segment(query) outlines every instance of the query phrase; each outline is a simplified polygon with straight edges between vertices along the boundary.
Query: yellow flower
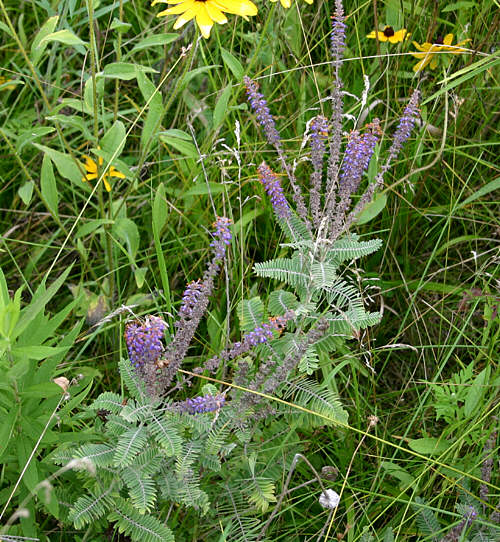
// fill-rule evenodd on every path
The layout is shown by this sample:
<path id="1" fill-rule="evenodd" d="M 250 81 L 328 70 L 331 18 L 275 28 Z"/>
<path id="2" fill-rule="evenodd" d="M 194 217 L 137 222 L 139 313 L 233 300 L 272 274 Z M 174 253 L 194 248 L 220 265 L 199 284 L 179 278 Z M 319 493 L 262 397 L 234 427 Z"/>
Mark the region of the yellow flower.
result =
<path id="1" fill-rule="evenodd" d="M 279 0 L 282 6 L 287 9 L 290 8 L 291 4 L 291 0 Z M 305 0 L 308 4 L 312 4 L 313 2 L 313 0 Z M 271 2 L 277 2 L 278 0 L 271 0 Z"/>
<path id="2" fill-rule="evenodd" d="M 98 178 L 98 167 L 96 163 L 93 159 L 86 155 L 82 156 L 85 160 L 85 169 L 88 173 L 82 179 L 83 182 L 89 181 Z M 111 192 L 111 186 L 108 180 L 108 178 L 114 177 L 122 179 L 127 177 L 113 166 L 110 166 L 104 175 L 103 180 L 104 185 L 107 192 Z M 99 167 L 103 166 L 103 157 L 98 158 Z"/>
<path id="3" fill-rule="evenodd" d="M 369 34 L 365 37 L 375 39 L 378 37 L 378 41 L 384 42 L 388 41 L 391 43 L 396 43 L 404 41 L 406 39 L 408 39 L 411 34 L 404 28 L 397 31 L 394 31 L 393 27 L 389 26 L 386 26 L 383 31 L 376 31 L 374 30 Z"/>
<path id="4" fill-rule="evenodd" d="M 257 14 L 257 7 L 249 0 L 153 0 L 152 5 L 159 3 L 177 4 L 176 5 L 158 13 L 158 17 L 164 16 L 172 14 L 179 15 L 174 25 L 174 29 L 178 29 L 186 23 L 194 18 L 204 38 L 208 38 L 214 23 L 224 24 L 228 21 L 223 12 L 242 16 L 246 18 Z"/>
<path id="5" fill-rule="evenodd" d="M 437 58 L 435 58 L 436 53 L 447 52 L 454 54 L 460 54 L 468 51 L 460 46 L 464 45 L 472 40 L 467 39 L 460 42 L 453 46 L 451 44 L 453 40 L 453 34 L 447 34 L 443 39 L 439 39 L 433 44 L 426 42 L 421 45 L 414 41 L 413 44 L 420 52 L 412 52 L 411 54 L 416 58 L 421 59 L 418 63 L 414 65 L 413 70 L 418 72 L 425 68 L 429 63 L 431 69 L 435 69 L 438 63 Z"/>
<path id="6" fill-rule="evenodd" d="M 15 89 L 16 85 L 14 84 L 9 85 L 6 83 L 9 83 L 13 80 L 11 79 L 7 79 L 3 76 L 0 76 L 0 86 L 7 84 L 2 90 L 11 90 Z"/>

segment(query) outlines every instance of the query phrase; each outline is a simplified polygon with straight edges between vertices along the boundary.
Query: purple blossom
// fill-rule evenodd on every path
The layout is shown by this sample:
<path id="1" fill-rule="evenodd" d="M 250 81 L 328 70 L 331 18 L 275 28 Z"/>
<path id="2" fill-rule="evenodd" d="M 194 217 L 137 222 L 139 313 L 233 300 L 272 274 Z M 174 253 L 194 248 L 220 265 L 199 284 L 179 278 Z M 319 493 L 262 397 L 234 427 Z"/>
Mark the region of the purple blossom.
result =
<path id="1" fill-rule="evenodd" d="M 174 409 L 183 412 L 193 415 L 203 413 L 219 410 L 225 404 L 225 396 L 222 394 L 216 394 L 215 396 L 208 394 L 203 396 L 198 396 L 193 398 L 189 398 L 184 401 L 175 403 L 173 405 Z"/>
<path id="2" fill-rule="evenodd" d="M 378 118 L 374 120 L 373 124 L 369 125 L 367 131 L 361 134 L 359 131 L 355 130 L 350 134 L 347 146 L 345 151 L 340 178 L 340 192 L 346 192 L 350 195 L 358 188 L 362 175 L 367 169 L 375 148 L 380 136 L 380 130 Z"/>
<path id="3" fill-rule="evenodd" d="M 202 293 L 202 285 L 200 279 L 189 282 L 183 294 L 181 307 L 179 309 L 179 315 L 185 318 L 189 318 L 192 314 L 192 310 L 196 305 L 199 300 Z"/>
<path id="4" fill-rule="evenodd" d="M 336 67 L 339 67 L 340 62 L 342 59 L 345 46 L 345 42 L 346 28 L 344 12 L 342 3 L 340 0 L 336 0 L 335 5 L 335 10 L 332 19 L 331 49 L 332 56 L 335 60 Z"/>
<path id="5" fill-rule="evenodd" d="M 252 347 L 270 340 L 275 336 L 273 332 L 277 331 L 281 333 L 285 326 L 287 321 L 293 317 L 293 314 L 287 314 L 288 315 L 269 318 L 269 323 L 264 323 L 247 333 L 243 337 L 243 344 Z"/>
<path id="6" fill-rule="evenodd" d="M 223 259 L 225 255 L 226 247 L 231 244 L 232 235 L 230 230 L 231 220 L 225 217 L 217 217 L 216 221 L 214 222 L 213 226 L 216 230 L 211 234 L 214 239 L 210 245 L 214 251 L 214 257 L 217 259 Z"/>
<path id="7" fill-rule="evenodd" d="M 420 115 L 418 107 L 420 99 L 420 92 L 416 89 L 412 94 L 412 95 L 401 117 L 397 128 L 393 138 L 393 142 L 389 152 L 390 158 L 393 159 L 397 157 L 404 144 L 408 139 L 414 127 L 416 122 Z"/>
<path id="8" fill-rule="evenodd" d="M 164 350 L 162 342 L 167 325 L 161 318 L 154 316 L 147 316 L 143 324 L 137 321 L 127 324 L 124 334 L 130 361 L 137 368 L 147 364 L 155 365 L 160 358 Z"/>
<path id="9" fill-rule="evenodd" d="M 258 122 L 262 126 L 268 142 L 277 147 L 281 147 L 281 142 L 280 135 L 276 127 L 274 119 L 271 114 L 264 95 L 258 91 L 259 87 L 258 83 L 245 76 L 244 79 L 248 100 L 257 117 Z"/>
<path id="10" fill-rule="evenodd" d="M 325 152 L 326 142 L 328 138 L 329 124 L 327 118 L 321 115 L 319 115 L 311 120 L 310 129 L 311 160 L 313 167 L 311 178 L 310 209 L 314 224 L 318 229 L 321 219 L 320 213 L 323 162 L 323 157 Z"/>
<path id="11" fill-rule="evenodd" d="M 269 197 L 270 197 L 274 212 L 280 218 L 285 219 L 290 216 L 290 208 L 283 192 L 279 178 L 269 167 L 264 161 L 258 168 L 259 175 L 258 179 L 263 185 Z"/>

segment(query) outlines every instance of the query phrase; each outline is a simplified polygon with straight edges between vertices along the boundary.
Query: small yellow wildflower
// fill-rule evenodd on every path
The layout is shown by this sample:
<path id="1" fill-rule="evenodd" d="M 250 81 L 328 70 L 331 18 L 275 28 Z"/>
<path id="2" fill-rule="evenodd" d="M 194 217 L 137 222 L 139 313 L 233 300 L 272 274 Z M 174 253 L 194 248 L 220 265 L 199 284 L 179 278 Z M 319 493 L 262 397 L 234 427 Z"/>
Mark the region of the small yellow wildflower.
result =
<path id="1" fill-rule="evenodd" d="M 444 39 L 439 39 L 434 43 L 425 42 L 421 45 L 414 41 L 413 44 L 420 52 L 412 52 L 411 55 L 421 60 L 413 66 L 413 71 L 418 72 L 425 68 L 429 63 L 431 69 L 435 69 L 439 63 L 436 57 L 435 58 L 436 53 L 447 52 L 454 54 L 460 54 L 468 51 L 460 46 L 472 41 L 469 39 L 464 40 L 453 46 L 451 45 L 453 40 L 454 35 L 450 33 L 445 36 Z"/>
<path id="2" fill-rule="evenodd" d="M 15 89 L 16 85 L 14 84 L 10 84 L 9 86 L 9 83 L 14 80 L 10 79 L 6 79 L 6 77 L 2 76 L 0 76 L 0 86 L 8 84 L 2 88 L 2 90 L 11 90 Z"/>
<path id="3" fill-rule="evenodd" d="M 377 36 L 379 41 L 384 42 L 388 41 L 393 44 L 404 41 L 406 39 L 408 39 L 411 34 L 404 28 L 396 31 L 390 26 L 385 26 L 384 31 L 376 31 L 374 30 L 369 34 L 365 37 L 376 40 Z"/>
<path id="4" fill-rule="evenodd" d="M 247 17 L 256 15 L 258 10 L 255 4 L 249 0 L 153 0 L 152 7 L 158 3 L 176 4 L 176 5 L 158 13 L 157 17 L 174 14 L 179 16 L 176 21 L 173 28 L 178 29 L 194 18 L 204 38 L 208 38 L 214 23 L 223 24 L 228 21 L 223 12 L 242 16 L 246 19 Z"/>
<path id="5" fill-rule="evenodd" d="M 291 0 L 279 0 L 281 4 L 283 7 L 287 9 L 291 7 Z M 308 4 L 312 4 L 314 0 L 305 0 Z M 278 0 L 271 0 L 271 2 L 277 2 Z"/>
<path id="6" fill-rule="evenodd" d="M 84 154 L 83 158 L 85 159 L 85 169 L 87 173 L 82 179 L 83 182 L 90 181 L 98 177 L 98 167 L 95 161 L 90 157 Z M 108 179 L 114 177 L 122 179 L 127 177 L 113 166 L 110 166 L 104 175 L 103 180 L 104 185 L 107 192 L 111 192 L 111 186 Z M 99 167 L 103 166 L 103 158 L 99 156 L 98 161 Z"/>

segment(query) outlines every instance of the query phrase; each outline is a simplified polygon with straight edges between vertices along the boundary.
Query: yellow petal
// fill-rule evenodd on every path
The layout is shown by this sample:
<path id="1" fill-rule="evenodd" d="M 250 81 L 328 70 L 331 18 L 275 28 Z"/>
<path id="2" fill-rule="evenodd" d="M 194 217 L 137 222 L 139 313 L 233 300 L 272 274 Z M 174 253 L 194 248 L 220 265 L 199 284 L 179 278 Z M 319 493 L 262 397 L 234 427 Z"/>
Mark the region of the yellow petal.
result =
<path id="1" fill-rule="evenodd" d="M 437 58 L 432 58 L 431 62 L 430 63 L 430 68 L 433 70 L 437 67 L 438 63 Z"/>
<path id="2" fill-rule="evenodd" d="M 97 165 L 94 161 L 93 159 L 88 156 L 84 155 L 83 157 L 85 160 L 85 169 L 90 172 L 97 172 Z"/>
<path id="3" fill-rule="evenodd" d="M 413 67 L 413 71 L 418 72 L 424 69 L 427 64 L 431 61 L 431 55 L 426 55 L 422 60 L 415 65 Z"/>
<path id="4" fill-rule="evenodd" d="M 106 176 L 103 180 L 104 185 L 107 192 L 110 192 L 111 190 L 111 186 L 107 179 L 106 180 Z"/>
<path id="5" fill-rule="evenodd" d="M 196 21 L 200 29 L 202 36 L 207 39 L 210 35 L 211 29 L 213 26 L 213 21 L 210 17 L 207 11 L 204 3 L 201 3 L 196 15 Z"/>
<path id="6" fill-rule="evenodd" d="M 418 49 L 419 51 L 423 51 L 426 52 L 430 50 L 432 46 L 430 43 L 426 42 L 421 45 L 414 41 L 412 43 L 414 47 Z"/>
<path id="7" fill-rule="evenodd" d="M 305 0 L 306 2 L 307 3 L 311 5 L 313 4 L 313 0 Z"/>
<path id="8" fill-rule="evenodd" d="M 393 35 L 393 36 L 389 38 L 390 43 L 395 43 L 404 41 L 411 34 L 408 34 L 406 29 L 402 29 L 398 31 Z"/>
<path id="9" fill-rule="evenodd" d="M 110 176 L 122 179 L 126 178 L 126 175 L 121 172 L 112 166 L 110 167 L 109 174 Z"/>
<path id="10" fill-rule="evenodd" d="M 222 11 L 233 14 L 243 16 L 252 16 L 256 15 L 258 11 L 257 7 L 254 3 L 249 0 L 210 0 L 210 3 L 215 4 Z"/>
<path id="11" fill-rule="evenodd" d="M 89 180 L 93 180 L 97 178 L 97 173 L 90 173 L 86 175 L 86 180 L 91 181 Z"/>
<path id="12" fill-rule="evenodd" d="M 291 4 L 291 0 L 280 0 L 282 6 L 287 9 L 290 8 Z"/>
<path id="13" fill-rule="evenodd" d="M 195 2 L 194 0 L 187 0 L 181 4 L 169 8 L 164 12 L 168 15 L 169 14 L 179 14 L 185 12 L 189 10 L 194 6 Z"/>
<path id="14" fill-rule="evenodd" d="M 453 34 L 448 34 L 444 37 L 443 42 L 443 44 L 446 45 L 451 45 L 451 44 L 453 40 Z"/>
<path id="15" fill-rule="evenodd" d="M 188 10 L 178 17 L 173 27 L 173 29 L 177 30 L 178 29 L 188 22 L 194 18 L 196 14 L 194 10 L 190 9 L 191 10 Z"/>
<path id="16" fill-rule="evenodd" d="M 208 14 L 211 19 L 216 22 L 220 24 L 222 24 L 227 23 L 227 19 L 220 9 L 216 6 L 210 2 L 206 2 L 205 6 Z"/>

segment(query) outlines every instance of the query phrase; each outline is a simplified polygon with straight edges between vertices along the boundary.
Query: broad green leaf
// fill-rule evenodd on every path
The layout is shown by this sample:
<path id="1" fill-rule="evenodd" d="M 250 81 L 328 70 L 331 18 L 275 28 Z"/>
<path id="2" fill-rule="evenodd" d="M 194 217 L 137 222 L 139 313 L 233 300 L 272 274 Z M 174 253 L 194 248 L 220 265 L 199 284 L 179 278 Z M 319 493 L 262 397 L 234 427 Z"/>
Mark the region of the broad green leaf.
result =
<path id="1" fill-rule="evenodd" d="M 441 12 L 445 13 L 446 12 L 455 11 L 472 8 L 477 6 L 477 3 L 473 1 L 469 0 L 462 0 L 449 5 L 445 6 L 441 9 Z"/>
<path id="2" fill-rule="evenodd" d="M 486 391 L 489 383 L 490 372 L 490 368 L 488 365 L 479 373 L 472 383 L 467 393 L 464 406 L 464 413 L 467 418 L 470 418 Z"/>
<path id="3" fill-rule="evenodd" d="M 44 154 L 41 170 L 41 193 L 45 203 L 52 214 L 57 217 L 58 215 L 58 203 L 59 199 L 56 182 L 51 161 L 47 154 Z"/>
<path id="4" fill-rule="evenodd" d="M 215 106 L 213 117 L 213 122 L 214 128 L 217 128 L 223 121 L 227 112 L 228 107 L 228 103 L 231 96 L 232 88 L 229 84 L 224 90 L 220 96 Z"/>
<path id="5" fill-rule="evenodd" d="M 127 250 L 132 262 L 135 261 L 135 257 L 139 246 L 139 232 L 136 224 L 130 218 L 120 218 L 115 221 L 112 228 L 112 232 L 123 241 L 127 244 Z"/>
<path id="6" fill-rule="evenodd" d="M 34 185 L 33 181 L 28 181 L 22 185 L 18 190 L 18 194 L 25 205 L 28 206 L 31 201 L 32 196 L 34 187 Z"/>
<path id="7" fill-rule="evenodd" d="M 121 62 L 117 62 L 115 63 L 111 63 L 106 65 L 103 71 L 99 75 L 107 78 L 116 79 L 127 80 L 131 80 L 136 78 L 136 73 L 139 71 L 147 73 L 159 73 L 152 68 L 131 63 Z"/>
<path id="8" fill-rule="evenodd" d="M 163 132 L 160 132 L 159 139 L 167 145 L 172 147 L 178 151 L 185 156 L 195 159 L 199 158 L 198 152 L 194 144 L 178 138 L 167 135 Z"/>
<path id="9" fill-rule="evenodd" d="M 137 286 L 140 290 L 143 286 L 145 281 L 145 277 L 147 273 L 148 269 L 147 267 L 143 267 L 137 268 L 137 266 L 134 270 L 134 276 L 136 283 Z"/>
<path id="10" fill-rule="evenodd" d="M 436 438 L 429 437 L 427 438 L 413 439 L 409 440 L 409 445 L 412 450 L 421 454 L 426 455 L 438 455 L 446 451 L 452 444 L 452 443 L 445 440 Z"/>
<path id="11" fill-rule="evenodd" d="M 41 39 L 38 47 L 42 47 L 49 43 L 54 41 L 73 46 L 87 46 L 87 44 L 77 36 L 69 29 L 64 29 L 59 31 L 50 33 Z"/>
<path id="12" fill-rule="evenodd" d="M 242 80 L 244 73 L 244 69 L 242 65 L 238 59 L 231 53 L 225 49 L 221 47 L 221 53 L 224 63 L 229 69 L 237 80 L 240 81 Z"/>
<path id="13" fill-rule="evenodd" d="M 36 346 L 24 346 L 22 347 L 16 347 L 12 348 L 11 352 L 14 357 L 25 357 L 29 359 L 38 360 L 43 360 L 66 350 L 68 349 L 64 347 Z"/>
<path id="14" fill-rule="evenodd" d="M 159 234 L 165 225 L 167 218 L 168 214 L 168 210 L 166 201 L 165 188 L 163 183 L 160 183 L 156 191 L 153 205 L 152 214 L 152 218 L 153 228 L 156 233 Z"/>
<path id="15" fill-rule="evenodd" d="M 357 218 L 356 223 L 360 225 L 366 223 L 370 221 L 374 218 L 385 208 L 387 201 L 387 197 L 384 193 L 380 193 L 375 195 L 374 199 L 369 203 L 366 206 L 360 213 Z"/>
<path id="16" fill-rule="evenodd" d="M 16 149 L 19 153 L 23 148 L 24 146 L 35 141 L 35 140 L 40 139 L 49 134 L 55 132 L 55 128 L 48 126 L 42 126 L 38 127 L 33 127 L 29 127 L 29 129 L 20 134 L 16 142 Z"/>
<path id="17" fill-rule="evenodd" d="M 190 81 L 194 78 L 200 74 L 206 73 L 207 71 L 221 67 L 221 65 L 212 65 L 210 66 L 203 66 L 190 71 L 186 74 L 182 80 L 181 87 L 181 88 L 185 88 Z"/>
<path id="18" fill-rule="evenodd" d="M 84 190 L 89 191 L 88 183 L 82 183 L 82 172 L 78 166 L 75 160 L 70 156 L 61 152 L 39 144 L 34 143 L 33 145 L 44 152 L 51 160 L 55 165 L 60 175 L 65 178 L 76 184 Z"/>
<path id="19" fill-rule="evenodd" d="M 154 141 L 164 113 L 162 98 L 162 94 L 158 92 L 156 86 L 143 73 L 138 71 L 137 76 L 138 86 L 147 104 L 148 102 L 148 109 L 141 134 L 141 146 L 143 150 L 150 146 L 152 141 Z"/>
<path id="20" fill-rule="evenodd" d="M 77 231 L 74 238 L 79 238 L 84 237 L 95 231 L 104 225 L 109 224 L 113 224 L 115 221 L 108 219 L 96 219 L 88 222 L 81 226 Z"/>
<path id="21" fill-rule="evenodd" d="M 29 324 L 40 312 L 44 310 L 45 306 L 58 291 L 62 284 L 64 284 L 74 264 L 70 264 L 62 274 L 45 290 L 44 287 L 40 286 L 35 293 L 29 305 L 22 310 L 20 317 L 11 337 L 11 341 L 18 337 L 26 328 Z"/>
<path id="22" fill-rule="evenodd" d="M 2 418 L 2 422 L 0 425 L 0 460 L 3 455 L 7 449 L 9 445 L 13 442 L 10 436 L 12 436 L 19 412 L 21 407 L 17 403 L 12 405 L 12 407 L 9 411 L 7 415 Z"/>
<path id="23" fill-rule="evenodd" d="M 19 466 L 22 466 L 23 470 L 23 476 L 22 480 L 25 486 L 32 492 L 36 486 L 40 481 L 38 473 L 36 456 L 30 456 L 33 450 L 34 442 L 22 434 L 16 438 L 17 457 Z"/>
<path id="24" fill-rule="evenodd" d="M 132 26 L 132 24 L 124 22 L 115 17 L 112 22 L 110 28 L 112 30 L 116 30 L 121 33 L 127 32 Z"/>
<path id="25" fill-rule="evenodd" d="M 34 65 L 37 65 L 42 55 L 46 48 L 46 43 L 42 45 L 42 40 L 54 31 L 57 25 L 60 16 L 53 16 L 48 19 L 42 26 L 33 40 L 31 48 L 31 57 Z"/>
<path id="26" fill-rule="evenodd" d="M 121 121 L 117 120 L 101 139 L 100 143 L 103 150 L 116 157 L 120 155 L 124 147 L 126 140 L 126 132 L 124 124 Z"/>
<path id="27" fill-rule="evenodd" d="M 166 45 L 178 39 L 179 35 L 176 33 L 162 33 L 149 36 L 140 41 L 134 46 L 131 52 L 135 52 L 139 50 L 145 49 L 156 46 L 161 46 Z"/>

